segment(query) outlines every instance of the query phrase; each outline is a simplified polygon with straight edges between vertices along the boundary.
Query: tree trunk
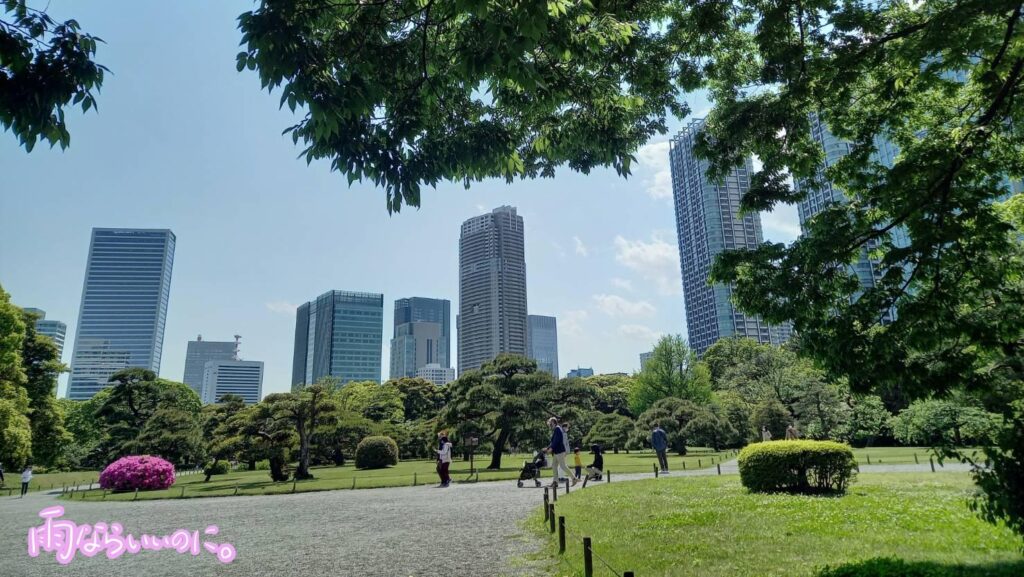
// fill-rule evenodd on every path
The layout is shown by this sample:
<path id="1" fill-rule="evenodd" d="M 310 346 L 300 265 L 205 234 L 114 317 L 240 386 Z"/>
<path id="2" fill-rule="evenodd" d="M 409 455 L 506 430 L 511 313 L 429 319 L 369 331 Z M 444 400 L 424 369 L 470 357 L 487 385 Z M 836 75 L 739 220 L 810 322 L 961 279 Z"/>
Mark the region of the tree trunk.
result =
<path id="1" fill-rule="evenodd" d="M 209 482 L 213 474 L 213 470 L 218 464 L 220 458 L 215 458 L 214 462 L 210 467 L 206 469 L 206 475 L 203 483 Z"/>
<path id="2" fill-rule="evenodd" d="M 253 458 L 249 458 L 251 459 L 248 459 L 248 469 L 246 469 L 250 471 L 254 471 L 256 470 L 256 466 L 257 460 Z"/>
<path id="3" fill-rule="evenodd" d="M 270 474 L 274 482 L 282 482 L 287 480 L 287 475 L 283 472 L 284 462 L 283 456 L 274 456 L 269 459 L 270 469 Z"/>
<path id="4" fill-rule="evenodd" d="M 305 480 L 313 477 L 309 472 L 309 438 L 304 425 L 297 426 L 300 444 L 300 452 L 297 469 L 294 474 L 294 478 L 298 480 Z"/>
<path id="5" fill-rule="evenodd" d="M 487 469 L 490 470 L 495 470 L 500 469 L 503 450 L 510 435 L 506 429 L 501 429 L 497 439 L 494 444 L 491 461 Z"/>
<path id="6" fill-rule="evenodd" d="M 617 448 L 619 447 L 613 447 L 613 454 L 618 454 L 619 449 Z"/>

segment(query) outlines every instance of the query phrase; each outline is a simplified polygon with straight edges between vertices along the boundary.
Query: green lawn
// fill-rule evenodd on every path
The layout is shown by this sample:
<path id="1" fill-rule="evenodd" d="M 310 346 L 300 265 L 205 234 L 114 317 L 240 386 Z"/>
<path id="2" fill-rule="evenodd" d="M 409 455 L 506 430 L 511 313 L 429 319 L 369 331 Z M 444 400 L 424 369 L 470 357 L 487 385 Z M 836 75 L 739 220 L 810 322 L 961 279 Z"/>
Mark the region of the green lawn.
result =
<path id="1" fill-rule="evenodd" d="M 77 471 L 70 472 L 34 474 L 29 486 L 29 491 L 60 489 L 66 485 L 88 485 L 91 481 L 98 485 L 99 471 Z M 0 490 L 0 495 L 5 496 L 9 494 L 17 495 L 20 490 L 20 471 L 16 473 L 5 470 L 5 483 Z"/>
<path id="2" fill-rule="evenodd" d="M 872 448 L 854 449 L 854 453 L 858 463 L 862 465 L 869 464 L 875 465 L 880 464 L 912 464 L 916 463 L 928 465 L 930 457 L 935 457 L 930 448 L 921 447 L 870 447 Z M 967 449 L 976 458 L 983 458 L 981 451 L 977 449 Z"/>
<path id="3" fill-rule="evenodd" d="M 402 461 L 398 466 L 380 470 L 356 470 L 351 464 L 341 467 L 313 467 L 314 479 L 295 483 L 295 492 L 388 487 L 438 483 L 434 461 Z M 292 492 L 293 482 L 275 483 L 270 480 L 267 470 L 255 471 L 236 471 L 213 477 L 209 483 L 203 483 L 204 475 L 188 475 L 179 477 L 174 485 L 167 490 L 139 492 L 138 499 L 153 499 L 225 496 L 237 495 L 259 495 Z M 525 455 L 506 455 L 502 462 L 503 468 L 496 471 L 486 471 L 479 468 L 488 464 L 489 459 L 477 455 L 475 464 L 479 473 L 470 477 L 469 462 L 457 461 L 452 464 L 450 472 L 454 481 L 485 481 L 517 479 L 524 460 L 529 458 Z M 621 453 L 605 455 L 605 469 L 615 474 L 652 472 L 656 458 L 652 452 Z M 673 456 L 671 466 L 683 469 L 709 468 L 734 455 L 697 448 L 685 457 Z M 75 492 L 74 499 L 95 500 L 130 500 L 136 498 L 133 493 L 114 494 L 97 489 Z M 590 455 L 582 454 L 583 465 L 590 463 Z M 544 472 L 544 478 L 550 480 L 550 468 Z M 572 455 L 568 461 L 572 467 Z"/>
<path id="4" fill-rule="evenodd" d="M 636 575 L 723 577 L 810 576 L 823 566 L 883 557 L 896 557 L 915 562 L 976 566 L 976 575 L 1024 576 L 1024 560 L 1020 553 L 1021 540 L 1004 527 L 996 527 L 979 520 L 965 505 L 974 488 L 968 475 L 961 473 L 912 473 L 903 474 L 862 474 L 846 496 L 835 497 L 751 494 L 742 488 L 737 477 L 669 478 L 618 484 L 602 484 L 558 498 L 555 515 L 566 517 L 568 544 L 565 555 L 558 555 L 556 536 L 548 533 L 540 507 L 527 523 L 547 541 L 547 552 L 555 575 L 582 575 L 582 537 L 593 538 L 592 550 L 618 571 L 635 571 Z M 596 575 L 611 575 L 599 560 L 595 559 Z"/>

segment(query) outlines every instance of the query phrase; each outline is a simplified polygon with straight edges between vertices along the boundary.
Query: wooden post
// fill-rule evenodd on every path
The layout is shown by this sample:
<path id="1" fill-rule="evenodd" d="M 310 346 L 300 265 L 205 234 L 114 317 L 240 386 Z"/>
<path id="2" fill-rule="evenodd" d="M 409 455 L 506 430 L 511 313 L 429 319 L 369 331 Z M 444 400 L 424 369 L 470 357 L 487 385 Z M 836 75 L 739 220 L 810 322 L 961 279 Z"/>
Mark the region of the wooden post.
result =
<path id="1" fill-rule="evenodd" d="M 91 491 L 93 487 L 92 488 L 93 482 L 94 481 L 90 481 L 89 486 L 89 490 Z"/>
<path id="2" fill-rule="evenodd" d="M 631 571 L 627 571 L 623 573 L 623 577 L 634 577 L 634 572 Z"/>
<path id="3" fill-rule="evenodd" d="M 352 484 L 351 490 L 352 489 L 354 490 L 356 487 L 356 477 L 353 477 Z"/>
<path id="4" fill-rule="evenodd" d="M 570 491 L 570 480 L 568 479 L 566 479 L 565 485 L 565 489 L 566 495 L 568 495 Z"/>
<path id="5" fill-rule="evenodd" d="M 611 482 L 611 472 L 609 469 L 607 472 L 606 478 L 606 482 L 609 483 Z"/>
<path id="6" fill-rule="evenodd" d="M 414 472 L 414 481 L 413 486 L 417 486 L 418 484 L 418 479 L 417 474 L 418 473 Z"/>
<path id="7" fill-rule="evenodd" d="M 555 509 L 554 504 L 549 504 L 549 520 L 550 532 L 553 533 L 555 532 Z"/>
<path id="8" fill-rule="evenodd" d="M 238 495 L 238 490 L 239 488 L 237 484 L 236 483 L 235 489 L 233 495 L 236 496 Z M 294 491 L 294 483 L 293 485 L 293 493 Z"/>
<path id="9" fill-rule="evenodd" d="M 686 470 L 686 466 L 685 457 L 682 461 L 683 470 Z"/>
<path id="10" fill-rule="evenodd" d="M 700 458 L 698 458 L 698 467 L 701 468 L 702 468 L 702 462 Z"/>
<path id="11" fill-rule="evenodd" d="M 655 479 L 659 477 L 659 472 L 657 464 L 653 465 Z"/>
<path id="12" fill-rule="evenodd" d="M 918 456 L 916 452 L 914 454 L 915 464 L 919 464 Z"/>
<path id="13" fill-rule="evenodd" d="M 591 545 L 591 537 L 583 537 L 584 561 L 584 577 L 593 577 L 593 563 Z"/>
<path id="14" fill-rule="evenodd" d="M 295 493 L 296 491 L 297 481 L 298 480 L 293 477 L 293 482 L 292 493 Z M 236 486 L 236 495 L 237 493 L 237 484 Z"/>
<path id="15" fill-rule="evenodd" d="M 935 470 L 935 466 L 933 457 L 930 456 L 929 458 L 931 469 L 931 470 L 934 474 Z"/>
<path id="16" fill-rule="evenodd" d="M 179 498 L 183 498 L 185 490 L 185 485 L 183 484 L 181 488 L 181 492 L 180 493 Z"/>
<path id="17" fill-rule="evenodd" d="M 545 487 L 544 492 L 544 522 L 546 523 L 548 522 L 549 508 L 550 501 L 549 496 L 549 488 Z"/>
<path id="18" fill-rule="evenodd" d="M 871 462 L 870 455 L 868 454 L 866 454 L 867 462 L 870 466 Z"/>
<path id="19" fill-rule="evenodd" d="M 715 466 L 717 466 L 717 471 L 719 476 L 720 475 L 722 474 L 721 469 L 721 464 L 719 463 Z"/>
<path id="20" fill-rule="evenodd" d="M 133 499 L 134 500 L 132 501 L 137 500 L 138 494 L 139 489 L 137 488 L 136 487 Z"/>
<path id="21" fill-rule="evenodd" d="M 551 486 L 552 492 L 552 502 L 557 502 L 557 497 L 558 491 L 557 480 L 556 483 Z"/>
<path id="22" fill-rule="evenodd" d="M 103 491 L 102 500 L 105 500 L 107 493 L 107 491 L 105 490 Z"/>
<path id="23" fill-rule="evenodd" d="M 565 516 L 559 516 L 558 521 L 559 543 L 559 553 L 564 555 L 566 548 L 566 537 Z"/>

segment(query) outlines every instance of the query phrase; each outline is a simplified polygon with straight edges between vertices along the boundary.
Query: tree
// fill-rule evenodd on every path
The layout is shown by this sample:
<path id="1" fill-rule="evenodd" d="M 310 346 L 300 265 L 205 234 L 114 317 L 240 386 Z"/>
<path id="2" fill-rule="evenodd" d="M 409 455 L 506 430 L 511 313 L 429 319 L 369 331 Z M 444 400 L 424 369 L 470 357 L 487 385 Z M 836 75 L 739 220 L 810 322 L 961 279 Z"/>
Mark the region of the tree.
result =
<path id="1" fill-rule="evenodd" d="M 955 399 L 932 399 L 916 401 L 892 419 L 891 424 L 894 436 L 899 442 L 911 445 L 952 446 L 959 447 L 980 445 L 987 446 L 993 442 L 1003 422 L 999 415 L 986 412 L 976 401 L 962 395 Z"/>
<path id="2" fill-rule="evenodd" d="M 867 395 L 863 396 L 855 396 L 848 401 L 851 411 L 844 436 L 848 442 L 860 446 L 870 446 L 876 438 L 887 434 L 889 430 L 889 423 L 891 416 L 880 397 L 876 395 Z"/>
<path id="3" fill-rule="evenodd" d="M 238 17 L 245 50 L 237 56 L 237 69 L 258 69 L 262 87 L 281 88 L 281 106 L 309 111 L 299 123 L 288 129 L 294 142 L 302 141 L 307 162 L 324 157 L 351 182 L 367 177 L 386 191 L 388 210 L 420 205 L 420 186 L 452 181 L 551 176 L 560 164 L 585 173 L 598 166 L 612 166 L 621 174 L 629 174 L 633 152 L 652 135 L 666 133 L 665 112 L 683 115 L 688 109 L 674 93 L 673 79 L 694 87 L 695 75 L 678 71 L 679 58 L 665 32 L 647 23 L 668 16 L 668 7 L 660 2 L 641 2 L 628 5 L 558 2 L 529 4 L 437 1 L 310 4 L 293 0 L 267 3 Z M 315 70 L 345 71 L 339 74 L 323 74 Z"/>
<path id="4" fill-rule="evenodd" d="M 573 382 L 580 379 L 569 379 L 557 382 L 547 372 L 537 372 L 535 361 L 518 355 L 500 354 L 493 360 L 483 365 L 480 370 L 467 371 L 449 386 L 451 400 L 440 415 L 440 422 L 447 426 L 458 427 L 460 431 L 492 440 L 493 444 L 489 469 L 500 469 L 503 452 L 510 442 L 522 440 L 532 444 L 538 442 L 537 435 L 547 431 L 543 421 L 550 416 L 558 416 L 556 408 L 570 405 L 583 406 L 597 395 L 595 390 L 586 384 Z"/>
<path id="5" fill-rule="evenodd" d="M 692 443 L 711 448 L 715 451 L 719 451 L 724 447 L 734 443 L 738 433 L 728 420 L 718 414 L 707 406 L 696 412 L 683 429 L 681 434 Z"/>
<path id="6" fill-rule="evenodd" d="M 340 410 L 336 419 L 318 427 L 311 440 L 311 449 L 317 462 L 330 462 L 337 466 L 344 466 L 346 458 L 354 458 L 355 451 L 358 444 L 362 439 L 378 433 L 380 425 L 356 413 Z"/>
<path id="7" fill-rule="evenodd" d="M 598 444 L 604 449 L 611 448 L 616 455 L 620 448 L 626 449 L 631 434 L 635 426 L 634 422 L 628 417 L 615 413 L 607 413 L 598 417 L 584 441 L 586 445 Z"/>
<path id="8" fill-rule="evenodd" d="M 792 422 L 792 416 L 789 411 L 783 404 L 776 400 L 768 400 L 760 403 L 754 407 L 751 417 L 751 421 L 757 433 L 759 439 L 762 428 L 767 428 L 774 440 L 784 439 L 786 429 Z"/>
<path id="9" fill-rule="evenodd" d="M 429 380 L 418 378 L 403 378 L 388 382 L 393 383 L 399 394 L 403 405 L 403 416 L 405 420 L 410 421 L 435 418 L 445 403 L 445 390 Z"/>
<path id="10" fill-rule="evenodd" d="M 801 396 L 793 403 L 794 415 L 804 428 L 803 434 L 808 437 L 821 440 L 828 439 L 838 439 L 848 423 L 850 416 L 850 408 L 843 402 L 842 389 L 838 386 L 813 379 L 808 384 L 801 392 Z"/>
<path id="11" fill-rule="evenodd" d="M 29 396 L 30 412 L 29 417 L 32 430 L 32 443 L 33 461 L 37 464 L 52 467 L 62 465 L 66 450 L 74 440 L 64 426 L 64 413 L 56 398 L 58 375 L 67 369 L 61 362 L 56 346 L 50 338 L 37 332 L 35 326 L 39 315 L 22 310 L 25 333 L 21 354 L 21 360 L 25 370 L 26 380 L 25 386 Z"/>
<path id="12" fill-rule="evenodd" d="M 11 130 L 27 151 L 31 152 L 37 141 L 43 139 L 64 149 L 70 144 L 70 134 L 64 121 L 65 107 L 81 104 L 83 112 L 96 107 L 93 91 L 99 91 L 108 68 L 93 62 L 99 38 L 80 32 L 79 24 L 73 19 L 59 24 L 44 12 L 27 7 L 26 0 L 3 0 L 3 14 L 0 18 L 0 123 L 5 131 Z"/>
<path id="13" fill-rule="evenodd" d="M 634 414 L 642 414 L 658 400 L 671 397 L 690 400 L 696 403 L 704 403 L 710 400 L 711 392 L 710 374 L 706 366 L 697 359 L 696 355 L 688 346 L 680 335 L 666 335 L 659 340 L 644 368 L 635 378 L 636 382 L 630 392 L 630 407 Z"/>
<path id="14" fill-rule="evenodd" d="M 294 426 L 288 419 L 278 416 L 273 396 L 269 395 L 259 403 L 246 407 L 230 418 L 227 425 L 238 434 L 232 439 L 236 447 L 251 446 L 255 457 L 268 459 L 269 465 L 269 475 L 274 482 L 282 482 L 288 480 L 288 473 L 285 469 L 289 453 L 296 444 L 297 435 Z"/>
<path id="15" fill-rule="evenodd" d="M 96 413 L 109 394 L 111 389 L 107 388 L 98 392 L 89 400 L 77 401 L 63 398 L 57 400 L 64 414 L 64 425 L 74 441 L 66 447 L 64 459 L 68 467 L 74 469 L 101 469 L 109 462 L 104 451 L 105 430 Z"/>
<path id="16" fill-rule="evenodd" d="M 207 442 L 207 452 L 214 460 L 212 465 L 207 469 L 205 483 L 209 481 L 220 459 L 229 459 L 232 453 L 239 452 L 238 440 L 237 420 L 231 419 L 246 407 L 243 398 L 237 395 L 229 394 L 219 399 L 217 403 L 203 406 L 202 411 L 203 422 L 202 427 L 203 436 Z M 254 468 L 255 459 L 250 459 L 250 469 Z"/>
<path id="17" fill-rule="evenodd" d="M 623 375 L 596 375 L 584 378 L 586 384 L 597 388 L 598 396 L 594 407 L 602 413 L 617 413 L 630 418 L 634 417 L 629 405 L 630 392 L 635 385 L 635 378 Z"/>
<path id="18" fill-rule="evenodd" d="M 286 421 L 293 426 L 298 439 L 299 447 L 298 464 L 293 478 L 301 480 L 314 478 L 309 471 L 309 457 L 310 439 L 318 427 L 329 424 L 336 418 L 337 404 L 332 397 L 330 389 L 322 382 L 305 387 L 297 393 L 279 393 L 268 395 L 263 402 L 271 406 L 275 419 Z"/>
<path id="19" fill-rule="evenodd" d="M 399 423 L 405 420 L 403 399 L 400 390 L 394 382 L 390 382 L 383 384 L 373 381 L 348 382 L 339 388 L 335 398 L 340 408 L 344 410 L 359 414 L 375 422 Z"/>
<path id="20" fill-rule="evenodd" d="M 29 397 L 26 387 L 27 380 L 21 357 L 26 330 L 21 310 L 10 302 L 9 296 L 0 286 L 0 460 L 12 467 L 20 467 L 29 462 L 32 454 L 32 432 L 29 417 Z"/>
<path id="21" fill-rule="evenodd" d="M 156 378 L 155 372 L 146 369 L 134 368 L 117 371 L 108 379 L 111 384 L 96 411 L 96 417 L 103 432 L 103 450 L 108 462 L 133 454 L 152 454 L 161 456 L 177 465 L 196 464 L 202 453 L 200 416 L 201 402 L 197 394 L 185 384 Z"/>
<path id="22" fill-rule="evenodd" d="M 688 439 L 685 431 L 686 427 L 701 409 L 691 401 L 682 399 L 669 397 L 657 401 L 637 419 L 632 441 L 634 445 L 641 446 L 649 444 L 651 432 L 656 425 L 660 425 L 667 433 L 669 448 L 680 455 L 686 455 L 688 451 Z"/>

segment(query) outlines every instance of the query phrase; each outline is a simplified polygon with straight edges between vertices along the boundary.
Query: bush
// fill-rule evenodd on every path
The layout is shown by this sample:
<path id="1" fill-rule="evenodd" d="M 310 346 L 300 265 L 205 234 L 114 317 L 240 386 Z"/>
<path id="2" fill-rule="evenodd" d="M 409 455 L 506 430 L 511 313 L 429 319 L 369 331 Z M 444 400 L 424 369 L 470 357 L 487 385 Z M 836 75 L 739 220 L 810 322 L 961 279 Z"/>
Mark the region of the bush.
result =
<path id="1" fill-rule="evenodd" d="M 228 462 L 224 461 L 214 461 L 206 466 L 204 469 L 204 474 L 209 475 L 218 475 L 227 474 L 229 471 L 229 466 Z"/>
<path id="2" fill-rule="evenodd" d="M 169 488 L 175 482 L 174 467 L 170 462 L 158 457 L 146 455 L 124 457 L 107 466 L 101 474 L 99 480 L 101 488 L 117 491 L 144 490 L 157 490 Z"/>
<path id="3" fill-rule="evenodd" d="M 371 436 L 363 439 L 356 448 L 355 463 L 357 469 L 375 469 L 384 468 L 390 465 L 397 465 L 399 453 L 397 444 L 392 438 L 384 436 Z"/>
<path id="4" fill-rule="evenodd" d="M 270 463 L 268 459 L 264 459 L 256 462 L 255 466 L 255 470 L 270 470 Z"/>
<path id="5" fill-rule="evenodd" d="M 856 463 L 851 448 L 845 444 L 828 441 L 774 441 L 749 445 L 742 450 L 738 458 L 738 464 L 742 484 L 750 490 L 760 492 L 782 491 L 801 492 L 825 492 L 832 491 L 843 492 L 855 476 Z"/>
<path id="6" fill-rule="evenodd" d="M 1019 575 L 1022 565 L 1018 563 L 1011 563 L 1003 565 L 983 566 L 946 565 L 930 562 L 908 562 L 898 559 L 878 558 L 865 561 L 845 564 L 835 567 L 826 567 L 816 573 L 816 577 L 1003 577 L 1013 577 Z"/>

